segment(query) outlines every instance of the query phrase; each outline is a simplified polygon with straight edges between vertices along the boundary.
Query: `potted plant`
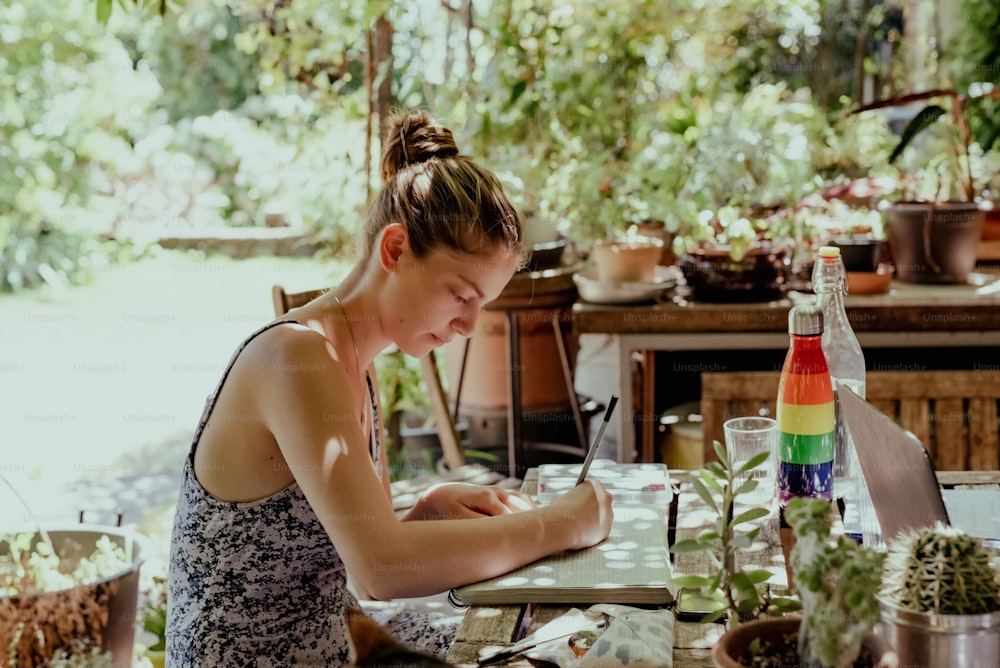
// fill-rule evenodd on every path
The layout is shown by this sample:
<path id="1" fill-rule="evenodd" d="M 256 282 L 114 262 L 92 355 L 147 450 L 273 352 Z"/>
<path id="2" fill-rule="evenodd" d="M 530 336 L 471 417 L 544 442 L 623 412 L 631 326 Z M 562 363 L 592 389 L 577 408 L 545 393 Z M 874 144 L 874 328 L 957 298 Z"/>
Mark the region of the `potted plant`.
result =
<path id="1" fill-rule="evenodd" d="M 768 301 L 779 298 L 784 290 L 790 267 L 789 244 L 773 238 L 773 232 L 763 218 L 750 219 L 733 206 L 726 205 L 715 211 L 705 209 L 698 213 L 697 220 L 700 232 L 697 237 L 689 237 L 679 250 L 679 264 L 693 298 L 698 301 L 731 303 L 742 302 Z"/>
<path id="2" fill-rule="evenodd" d="M 0 535 L 0 639 L 0 665 L 57 665 L 56 658 L 65 664 L 70 656 L 109 655 L 117 665 L 130 665 L 132 658 L 139 569 L 144 557 L 137 534 L 102 526 L 78 525 L 71 528 Z"/>
<path id="3" fill-rule="evenodd" d="M 773 573 L 760 569 L 745 571 L 735 565 L 737 552 L 750 546 L 761 530 L 758 526 L 744 531 L 743 526 L 767 516 L 771 510 L 762 506 L 744 506 L 739 513 L 735 512 L 737 499 L 756 490 L 758 483 L 751 473 L 768 458 L 768 453 L 761 453 L 735 468 L 724 447 L 717 440 L 713 444 L 719 461 L 713 461 L 693 475 L 692 484 L 699 497 L 707 504 L 715 519 L 714 526 L 701 532 L 696 538 L 678 541 L 670 548 L 673 553 L 706 552 L 715 571 L 712 575 L 675 575 L 674 582 L 677 586 L 698 588 L 703 598 L 720 603 L 713 612 L 702 618 L 707 623 L 726 617 L 727 626 L 732 629 L 744 622 L 797 609 L 797 602 L 790 598 L 773 596 L 766 584 Z"/>
<path id="4" fill-rule="evenodd" d="M 909 666 L 938 666 L 985 665 L 995 662 L 1000 653 L 1000 574 L 990 562 L 991 557 L 980 541 L 958 530 L 939 524 L 907 532 L 890 542 L 882 589 L 879 598 L 882 616 L 881 628 L 884 636 L 896 649 L 902 663 Z"/>
<path id="5" fill-rule="evenodd" d="M 686 140 L 684 180 L 676 195 L 675 216 L 682 218 L 674 245 L 694 300 L 720 302 L 768 301 L 782 296 L 791 270 L 802 262 L 802 247 L 806 242 L 803 225 L 808 222 L 804 217 L 792 215 L 794 206 L 823 183 L 820 172 L 825 160 L 828 126 L 823 112 L 810 100 L 808 90 L 790 91 L 782 84 L 758 84 L 744 94 L 736 91 L 720 91 L 692 104 L 687 122 L 674 129 Z"/>
<path id="6" fill-rule="evenodd" d="M 949 109 L 935 103 L 928 104 L 908 124 L 888 160 L 890 166 L 899 159 L 916 138 L 932 127 L 942 130 L 939 141 L 930 143 L 932 157 L 923 162 L 917 178 L 909 178 L 903 191 L 905 199 L 890 206 L 886 212 L 890 244 L 898 278 L 904 281 L 920 283 L 964 283 L 975 266 L 978 244 L 982 234 L 984 213 L 980 207 L 985 177 L 974 168 L 981 150 L 972 140 L 966 115 L 970 104 L 981 98 L 1000 98 L 1000 89 L 981 87 L 964 94 L 952 89 L 931 90 L 883 100 L 859 108 L 855 113 L 945 99 L 949 101 Z M 946 116 L 951 122 L 943 125 L 937 122 Z"/>
<path id="7" fill-rule="evenodd" d="M 786 509 L 786 516 L 795 533 L 796 541 L 790 555 L 796 592 L 801 604 L 800 617 L 765 620 L 726 633 L 713 648 L 713 659 L 720 668 L 747 665 L 739 660 L 753 656 L 753 666 L 805 666 L 829 668 L 844 668 L 852 666 L 873 666 L 885 668 L 899 665 L 898 658 L 888 645 L 872 632 L 879 620 L 879 608 L 874 595 L 881 582 L 881 570 L 885 554 L 866 549 L 844 536 L 831 539 L 832 521 L 830 504 L 826 500 L 798 498 L 792 500 Z"/>
<path id="8" fill-rule="evenodd" d="M 768 516 L 769 508 L 749 507 L 733 517 L 733 503 L 738 497 L 755 489 L 758 481 L 746 474 L 764 462 L 769 453 L 760 453 L 735 470 L 720 442 L 713 443 L 719 460 L 696 474 L 694 489 L 716 515 L 716 527 L 705 531 L 695 539 L 677 542 L 672 551 L 708 550 L 718 571 L 713 576 L 675 576 L 678 585 L 699 587 L 705 597 L 726 603 L 723 609 L 705 618 L 708 622 L 728 614 L 728 630 L 712 649 L 713 662 L 720 668 L 730 668 L 743 665 L 765 666 L 853 666 L 859 658 L 868 665 L 884 667 L 897 665 L 890 648 L 871 632 L 878 620 L 879 609 L 874 596 L 881 581 L 881 567 L 884 555 L 861 547 L 844 537 L 831 541 L 831 505 L 824 500 L 793 499 L 785 513 L 797 536 L 791 555 L 797 596 L 793 598 L 772 596 L 769 590 L 761 587 L 770 577 L 769 570 L 744 572 L 734 566 L 737 550 L 748 548 L 758 532 L 757 528 L 740 535 L 734 527 Z M 801 608 L 801 615 L 775 616 Z"/>

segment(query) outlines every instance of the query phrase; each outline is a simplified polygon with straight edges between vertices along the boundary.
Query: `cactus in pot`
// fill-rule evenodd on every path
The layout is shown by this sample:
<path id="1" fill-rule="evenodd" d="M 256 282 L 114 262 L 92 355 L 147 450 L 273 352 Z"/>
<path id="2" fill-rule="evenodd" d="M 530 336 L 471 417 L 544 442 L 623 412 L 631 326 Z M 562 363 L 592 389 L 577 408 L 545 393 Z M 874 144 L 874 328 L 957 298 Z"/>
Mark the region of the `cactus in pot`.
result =
<path id="1" fill-rule="evenodd" d="M 883 587 L 878 598 L 882 616 L 881 633 L 896 650 L 900 664 L 916 668 L 967 665 L 993 665 L 1000 654 L 1000 587 L 997 570 L 990 562 L 990 555 L 979 540 L 957 529 L 939 523 L 934 526 L 904 532 L 891 542 L 883 576 Z"/>
<path id="2" fill-rule="evenodd" d="M 902 608 L 920 612 L 954 615 L 984 614 L 1000 610 L 1000 582 L 990 563 L 990 556 L 980 541 L 955 528 L 939 525 L 908 532 L 895 541 L 889 553 L 886 572 L 883 582 L 883 593 Z"/>

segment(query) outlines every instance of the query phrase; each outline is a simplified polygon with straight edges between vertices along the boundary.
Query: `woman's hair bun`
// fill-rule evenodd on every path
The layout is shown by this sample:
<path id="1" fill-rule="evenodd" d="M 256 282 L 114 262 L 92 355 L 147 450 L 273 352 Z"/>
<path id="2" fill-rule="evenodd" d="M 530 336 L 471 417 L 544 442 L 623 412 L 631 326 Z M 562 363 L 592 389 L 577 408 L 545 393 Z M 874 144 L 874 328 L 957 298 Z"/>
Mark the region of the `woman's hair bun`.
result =
<path id="1" fill-rule="evenodd" d="M 407 166 L 424 162 L 433 158 L 453 158 L 460 154 L 451 131 L 436 122 L 427 111 L 419 109 L 394 112 L 389 120 L 383 144 L 381 167 L 382 178 L 385 182 Z"/>

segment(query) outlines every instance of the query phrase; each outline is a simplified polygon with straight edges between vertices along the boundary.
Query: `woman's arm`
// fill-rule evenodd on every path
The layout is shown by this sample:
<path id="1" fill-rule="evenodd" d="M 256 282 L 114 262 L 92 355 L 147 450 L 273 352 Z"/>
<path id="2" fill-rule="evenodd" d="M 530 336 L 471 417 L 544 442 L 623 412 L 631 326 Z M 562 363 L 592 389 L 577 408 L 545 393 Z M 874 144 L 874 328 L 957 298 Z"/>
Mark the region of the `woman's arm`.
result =
<path id="1" fill-rule="evenodd" d="M 583 484 L 546 508 L 463 521 L 400 522 L 373 469 L 358 417 L 363 404 L 345 388 L 357 387 L 349 379 L 332 346 L 319 334 L 291 329 L 276 330 L 254 358 L 276 370 L 268 380 L 257 387 L 256 402 L 289 467 L 329 535 L 359 589 L 379 599 L 427 595 L 498 575 L 551 553 L 593 545 L 607 537 L 611 522 L 611 498 L 598 483 Z"/>

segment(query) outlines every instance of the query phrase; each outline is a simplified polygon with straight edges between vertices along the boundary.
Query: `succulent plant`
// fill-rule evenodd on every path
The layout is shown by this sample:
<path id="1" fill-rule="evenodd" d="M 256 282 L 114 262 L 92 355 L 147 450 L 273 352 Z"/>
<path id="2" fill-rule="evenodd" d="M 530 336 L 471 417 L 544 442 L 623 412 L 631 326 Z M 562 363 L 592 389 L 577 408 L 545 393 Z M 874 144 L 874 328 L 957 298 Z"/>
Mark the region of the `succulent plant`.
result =
<path id="1" fill-rule="evenodd" d="M 957 529 L 938 523 L 934 526 L 910 531 L 899 536 L 890 546 L 883 582 L 883 595 L 900 607 L 913 611 L 960 615 L 982 614 L 1000 610 L 1000 583 L 997 572 L 990 564 L 990 555 L 979 540 Z"/>
<path id="2" fill-rule="evenodd" d="M 831 506 L 827 500 L 812 498 L 795 498 L 790 501 L 785 512 L 786 519 L 795 532 L 796 541 L 790 555 L 796 589 L 802 604 L 802 615 L 798 636 L 799 655 L 807 666 L 851 666 L 859 656 L 864 636 L 870 633 L 880 619 L 880 611 L 874 595 L 880 585 L 885 554 L 864 548 L 845 536 L 833 537 Z"/>

